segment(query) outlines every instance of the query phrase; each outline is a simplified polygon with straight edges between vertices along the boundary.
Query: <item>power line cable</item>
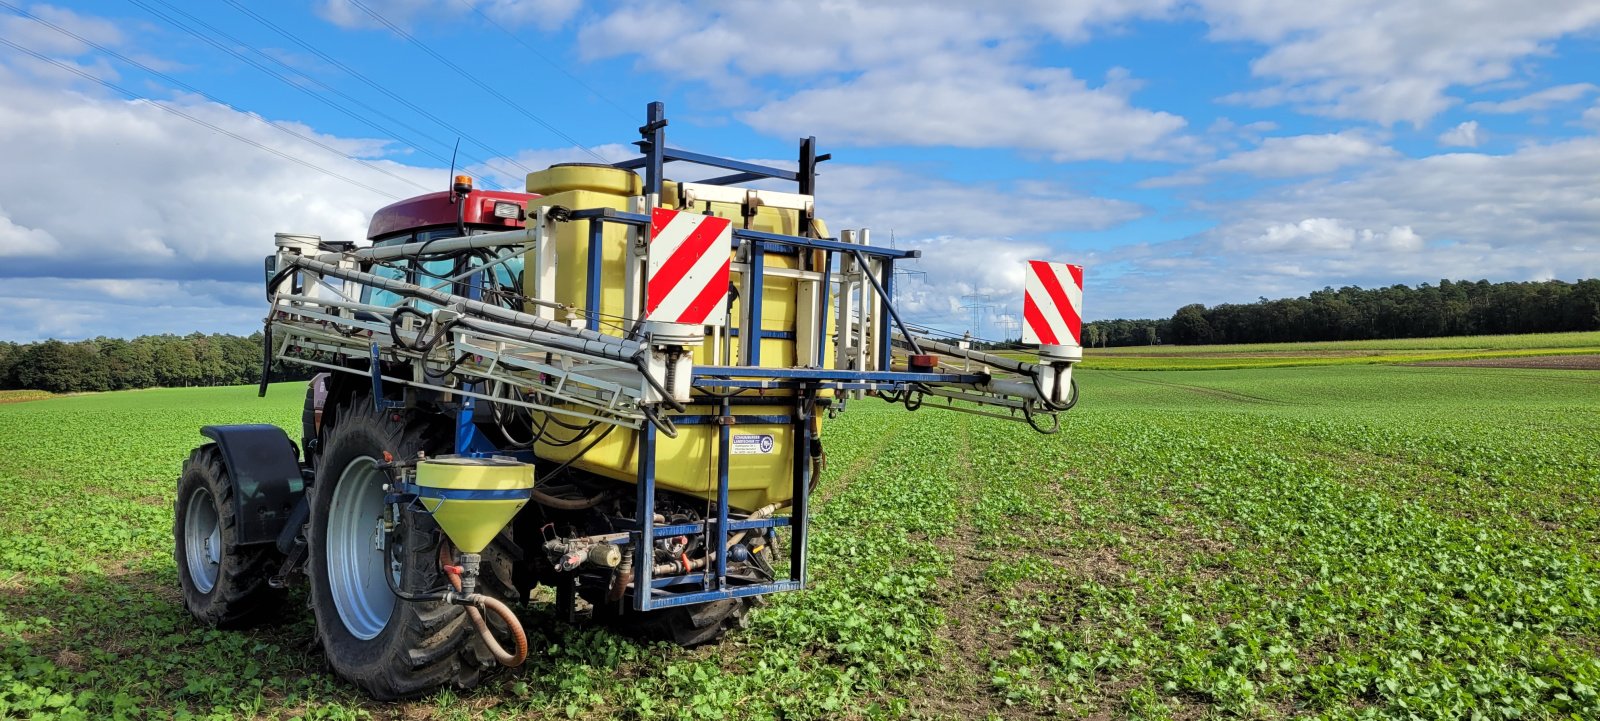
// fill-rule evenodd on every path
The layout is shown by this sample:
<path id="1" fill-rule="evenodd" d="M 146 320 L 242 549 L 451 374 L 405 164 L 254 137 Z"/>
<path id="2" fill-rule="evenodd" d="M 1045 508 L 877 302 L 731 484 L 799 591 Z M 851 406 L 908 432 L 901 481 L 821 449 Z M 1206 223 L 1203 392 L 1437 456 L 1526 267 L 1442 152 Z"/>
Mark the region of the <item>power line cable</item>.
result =
<path id="1" fill-rule="evenodd" d="M 237 10 L 326 62 L 336 67 L 384 95 L 493 155 L 505 158 L 505 162 L 531 174 L 533 169 L 519 162 L 506 153 L 500 151 L 400 95 L 362 73 L 352 68 L 257 13 L 236 0 L 223 0 Z"/>
<path id="2" fill-rule="evenodd" d="M 0 43 L 54 66 L 138 101 L 142 101 L 226 136 L 312 170 L 348 183 L 393 200 L 400 200 L 400 196 L 395 195 L 276 149 L 213 124 L 158 101 L 145 97 L 88 73 L 81 69 L 49 57 L 0 37 Z"/>
<path id="3" fill-rule="evenodd" d="M 0 0 L 0 5 L 59 33 L 79 41 L 103 53 L 126 63 L 218 104 L 229 106 L 229 104 L 195 87 L 99 44 L 36 16 L 4 0 Z M 251 114 L 249 116 L 273 128 L 375 171 L 425 190 L 428 189 L 419 183 L 374 165 L 362 159 L 351 156 L 336 148 L 292 129 Z"/>
<path id="4" fill-rule="evenodd" d="M 541 51 L 529 43 L 484 12 L 471 0 L 457 0 L 460 4 L 466 7 L 516 42 L 526 48 L 536 56 L 584 88 L 631 120 L 634 116 L 599 90 L 589 84 Z"/>
<path id="5" fill-rule="evenodd" d="M 371 8 L 360 0 L 346 0 L 425 52 L 469 81 L 551 132 L 576 146 L 603 163 L 610 164 L 608 160 L 552 124 L 465 70 Z"/>
<path id="6" fill-rule="evenodd" d="M 322 103 L 387 136 L 442 163 L 450 162 L 445 156 L 365 117 L 320 96 L 300 83 L 255 62 L 210 37 L 180 23 L 137 0 L 128 0 L 191 35 L 208 43 Z M 286 70 L 304 81 L 324 90 L 366 110 L 370 113 L 387 119 L 441 146 L 449 144 L 386 113 L 262 51 L 164 0 L 152 0 L 158 4 L 196 24 L 213 35 L 219 36 Z M 466 157 L 493 168 L 492 162 L 468 153 Z M 506 172 L 503 166 L 497 169 Z"/>

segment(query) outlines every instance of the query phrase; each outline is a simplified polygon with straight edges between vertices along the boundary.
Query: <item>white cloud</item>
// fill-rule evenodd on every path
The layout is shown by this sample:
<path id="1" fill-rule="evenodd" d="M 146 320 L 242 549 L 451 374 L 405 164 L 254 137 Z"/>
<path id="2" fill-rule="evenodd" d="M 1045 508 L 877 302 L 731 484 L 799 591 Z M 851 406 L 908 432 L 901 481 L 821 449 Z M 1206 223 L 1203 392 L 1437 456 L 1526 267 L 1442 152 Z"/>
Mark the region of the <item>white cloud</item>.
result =
<path id="1" fill-rule="evenodd" d="M 1106 253 L 1101 262 L 1126 269 L 1116 280 L 1102 283 L 1101 315 L 1166 315 L 1187 302 L 1245 302 L 1260 296 L 1299 295 L 1321 285 L 1413 283 L 1437 278 L 1508 280 L 1597 277 L 1600 271 L 1600 178 L 1589 170 L 1600 163 L 1600 138 L 1589 137 L 1524 147 L 1509 155 L 1456 153 L 1382 163 L 1354 177 L 1336 181 L 1321 179 L 1274 190 L 1253 198 L 1196 208 L 1223 218 L 1218 227 L 1189 238 L 1122 248 Z"/>
<path id="2" fill-rule="evenodd" d="M 1251 238 L 1225 238 L 1222 245 L 1230 250 L 1257 253 L 1269 253 L 1287 251 L 1308 251 L 1417 252 L 1423 248 L 1423 240 L 1408 226 L 1396 226 L 1382 232 L 1368 228 L 1358 229 L 1346 226 L 1342 220 L 1326 218 L 1308 218 L 1298 222 L 1270 226 L 1261 235 Z"/>
<path id="3" fill-rule="evenodd" d="M 774 133 L 822 124 L 858 143 L 1039 148 L 1060 159 L 1119 158 L 1164 142 L 1189 150 L 1171 115 L 1132 107 L 1126 88 L 1088 88 L 1066 68 L 1040 68 L 1026 60 L 1045 43 L 1081 43 L 1093 32 L 1128 20 L 1197 18 L 1209 25 L 1213 40 L 1250 42 L 1265 48 L 1250 68 L 1268 86 L 1230 94 L 1225 100 L 1256 105 L 1289 104 L 1306 113 L 1420 126 L 1457 102 L 1452 89 L 1505 83 L 1526 72 L 1525 58 L 1548 54 L 1552 40 L 1600 26 L 1600 5 L 1587 0 L 1550 0 L 1529 4 L 1467 0 L 1328 0 L 1315 5 L 1239 0 L 1031 1 L 983 5 L 948 0 L 863 2 L 859 0 L 744 2 L 721 0 L 704 3 L 665 2 L 623 5 L 580 28 L 579 45 L 588 58 L 632 55 L 644 68 L 711 85 L 728 105 L 745 105 L 749 98 L 767 96 L 744 119 Z M 1078 108 L 1070 117 L 1107 128 L 1129 128 L 1104 151 L 1092 150 L 1099 135 L 1068 132 L 1051 114 L 1065 107 Z M 772 93 L 752 81 L 762 78 L 799 81 L 799 90 Z"/>
<path id="4" fill-rule="evenodd" d="M 61 250 L 60 244 L 46 231 L 40 229 L 27 227 L 16 224 L 6 214 L 4 208 L 0 206 L 0 257 L 47 257 Z"/>
<path id="5" fill-rule="evenodd" d="M 362 4 L 389 21 L 403 27 L 411 26 L 422 19 L 432 17 L 459 17 L 472 14 L 475 9 L 498 22 L 510 26 L 534 26 L 552 30 L 565 23 L 579 8 L 581 0 L 363 0 Z M 349 0 L 319 0 L 314 9 L 319 16 L 338 26 L 349 29 L 382 29 L 384 25 Z"/>
<path id="6" fill-rule="evenodd" d="M 1173 152 L 1156 146 L 1173 142 L 1186 122 L 1174 114 L 1137 108 L 1129 98 L 1138 86 L 1123 69 L 1114 69 L 1101 84 L 1093 86 L 1064 67 L 1039 67 L 1024 60 L 1028 50 L 1042 37 L 1079 41 L 1092 28 L 1136 17 L 1160 15 L 1172 2 L 1153 0 L 1107 3 L 1034 1 L 984 7 L 954 1 L 826 2 L 782 0 L 759 3 L 725 1 L 694 5 L 672 2 L 622 6 L 580 30 L 578 45 L 589 59 L 634 54 L 642 66 L 674 77 L 707 82 L 731 105 L 745 105 L 747 97 L 763 98 L 738 117 L 746 123 L 769 134 L 818 133 L 832 142 L 865 145 L 942 145 L 977 148 L 1014 148 L 1042 153 L 1058 160 L 1115 159 Z M 763 78 L 801 81 L 800 89 L 776 95 L 757 89 L 753 81 Z"/>
<path id="7" fill-rule="evenodd" d="M 667 1 L 623 5 L 581 29 L 577 43 L 588 58 L 636 54 L 643 65 L 684 78 L 715 80 L 728 76 L 757 77 L 803 77 L 889 67 L 935 56 L 962 57 L 998 44 L 1013 46 L 1041 33 L 1075 41 L 1083 39 L 1090 27 L 1162 13 L 1172 0 L 1133 0 L 1114 2 L 1031 0 L 984 6 L 956 0 L 884 0 L 873 2 L 854 0 L 775 0 L 757 3 L 727 0 L 693 3 Z"/>
<path id="8" fill-rule="evenodd" d="M 815 133 L 836 142 L 864 145 L 939 145 L 974 148 L 1014 148 L 1045 153 L 1056 160 L 1117 160 L 1154 154 L 1157 146 L 1183 128 L 1185 121 L 1176 115 L 1133 107 L 1126 95 L 1107 85 L 1091 87 L 1064 68 L 1035 68 L 970 59 L 961 63 L 941 55 L 903 68 L 868 71 L 852 81 L 825 87 L 809 88 L 741 115 L 743 122 L 770 134 Z"/>
<path id="9" fill-rule="evenodd" d="M 1482 130 L 1477 121 L 1465 121 L 1445 132 L 1438 137 L 1439 144 L 1446 146 L 1469 147 L 1477 147 L 1487 139 L 1487 131 Z"/>
<path id="10" fill-rule="evenodd" d="M 1365 119 L 1387 124 L 1406 122 L 1419 126 L 1456 102 L 1446 91 L 1455 86 L 1473 86 L 1514 77 L 1518 59 L 1550 53 L 1549 41 L 1600 25 L 1600 5 L 1589 0 L 1544 0 L 1534 3 L 1483 2 L 1479 0 L 1329 0 L 1312 4 L 1263 2 L 1259 0 L 1197 0 L 1215 39 L 1248 41 L 1266 45 L 1266 53 L 1251 63 L 1252 73 L 1277 84 L 1260 91 L 1236 94 L 1229 99 L 1257 104 L 1289 103 L 1305 111 L 1337 117 Z"/>
<path id="11" fill-rule="evenodd" d="M 1239 173 L 1265 178 L 1282 178 L 1326 174 L 1350 167 L 1368 164 L 1397 157 L 1395 150 L 1358 131 L 1346 131 L 1341 133 L 1275 137 L 1263 139 L 1254 149 L 1242 151 L 1173 175 L 1151 178 L 1139 183 L 1143 188 L 1164 188 L 1205 184 L 1216 174 Z"/>
<path id="12" fill-rule="evenodd" d="M 1267 138 L 1255 149 L 1235 154 L 1204 165 L 1202 169 L 1209 172 L 1238 172 L 1263 177 L 1287 177 L 1327 173 L 1352 165 L 1397 156 L 1395 151 L 1358 132 L 1348 131 L 1336 134 L 1308 135 Z"/>
<path id="13" fill-rule="evenodd" d="M 1600 103 L 1586 110 L 1581 117 L 1580 124 L 1592 128 L 1600 129 Z"/>
<path id="14" fill-rule="evenodd" d="M 1468 105 L 1468 109 L 1480 112 L 1499 114 L 1511 114 L 1542 111 L 1554 106 L 1579 100 L 1600 89 L 1596 85 L 1588 83 L 1575 83 L 1551 87 L 1516 98 L 1499 102 L 1476 102 Z"/>
<path id="15" fill-rule="evenodd" d="M 1030 181 L 1010 183 L 950 181 L 891 167 L 823 164 L 818 174 L 818 212 L 833 229 L 871 227 L 879 243 L 886 243 L 891 229 L 901 238 L 951 237 L 956 238 L 1005 238 L 1108 228 L 1144 216 L 1145 209 L 1131 202 L 1090 196 L 1053 183 Z M 962 259 L 967 263 L 986 263 L 981 253 Z"/>
<path id="16" fill-rule="evenodd" d="M 9 101 L 0 105 L 0 156 L 26 173 L 0 174 L 7 276 L 149 277 L 254 279 L 275 231 L 290 230 L 319 233 L 330 239 L 364 239 L 368 213 L 390 199 L 312 170 L 201 127 L 146 102 L 133 102 L 26 81 L 0 64 L 0 91 Z M 419 193 L 416 187 L 278 132 L 251 115 L 190 97 L 162 101 L 188 114 L 274 150 L 401 197 Z M 373 159 L 371 164 L 426 187 L 441 185 L 445 170 L 419 168 Z M 348 155 L 372 153 L 374 141 L 322 135 L 301 124 L 285 124 Z"/>

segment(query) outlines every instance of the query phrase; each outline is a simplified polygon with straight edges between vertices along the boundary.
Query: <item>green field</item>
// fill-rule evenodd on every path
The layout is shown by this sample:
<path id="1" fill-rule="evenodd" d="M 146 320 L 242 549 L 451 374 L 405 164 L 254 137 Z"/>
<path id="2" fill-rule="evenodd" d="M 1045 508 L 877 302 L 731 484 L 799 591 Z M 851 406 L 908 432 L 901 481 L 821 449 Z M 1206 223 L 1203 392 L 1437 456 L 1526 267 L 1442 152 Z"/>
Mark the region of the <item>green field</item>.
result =
<path id="1" fill-rule="evenodd" d="M 326 673 L 310 642 L 309 614 L 296 598 L 279 625 L 244 633 L 199 630 L 179 607 L 169 537 L 174 475 L 203 424 L 260 421 L 297 425 L 301 392 L 280 386 L 264 401 L 249 388 L 162 390 L 80 396 L 0 404 L 0 717 L 523 718 L 947 718 L 1086 716 L 1100 718 L 1597 718 L 1600 708 L 1600 372 L 1364 365 L 1232 371 L 1081 372 L 1082 401 L 1056 436 L 1039 436 L 1019 424 L 924 409 L 914 414 L 865 400 L 825 429 L 831 459 L 815 510 L 811 590 L 771 598 L 746 629 L 719 646 L 692 651 L 637 645 L 602 630 L 558 628 L 540 603 L 525 614 L 533 636 L 530 663 L 479 688 L 392 706 L 365 702 Z"/>

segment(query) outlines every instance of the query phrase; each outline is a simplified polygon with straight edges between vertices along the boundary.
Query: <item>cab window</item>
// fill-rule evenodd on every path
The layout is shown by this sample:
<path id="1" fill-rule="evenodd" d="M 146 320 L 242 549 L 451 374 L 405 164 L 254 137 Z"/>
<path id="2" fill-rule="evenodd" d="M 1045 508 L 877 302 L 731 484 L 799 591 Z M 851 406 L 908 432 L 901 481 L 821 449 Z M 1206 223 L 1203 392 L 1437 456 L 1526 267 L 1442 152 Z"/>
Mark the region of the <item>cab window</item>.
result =
<path id="1" fill-rule="evenodd" d="M 434 260 L 417 264 L 410 260 L 402 260 L 383 265 L 374 265 L 370 272 L 382 277 L 405 281 L 426 287 L 442 286 L 445 279 L 458 273 L 453 260 Z M 376 240 L 373 247 L 380 247 L 458 237 L 456 228 L 442 228 L 394 235 Z M 524 261 L 519 257 L 494 266 L 494 274 L 499 287 L 516 289 L 520 283 Z M 362 303 L 393 308 L 405 301 L 404 297 L 388 290 L 366 287 L 362 294 Z M 432 304 L 419 301 L 414 304 L 425 312 L 436 307 Z M 469 228 L 468 234 L 474 235 L 497 231 Z"/>

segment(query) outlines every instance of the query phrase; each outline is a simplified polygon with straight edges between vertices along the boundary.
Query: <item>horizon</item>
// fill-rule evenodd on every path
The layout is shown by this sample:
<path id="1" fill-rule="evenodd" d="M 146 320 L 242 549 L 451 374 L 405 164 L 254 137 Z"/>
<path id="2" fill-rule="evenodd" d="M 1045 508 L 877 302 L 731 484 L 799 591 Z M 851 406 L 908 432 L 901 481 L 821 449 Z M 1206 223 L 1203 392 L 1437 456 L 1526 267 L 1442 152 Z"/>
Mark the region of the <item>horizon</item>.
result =
<path id="1" fill-rule="evenodd" d="M 102 334 L 77 338 L 46 337 L 29 340 L 18 340 L 0 337 L 0 342 L 24 345 L 54 340 L 66 343 L 101 340 L 102 339 L 131 341 L 139 338 L 169 336 L 181 338 L 197 334 L 204 335 L 227 335 L 246 338 L 262 331 L 259 327 L 242 331 L 206 331 L 200 330 L 182 331 L 166 330 L 134 335 L 122 335 Z M 1424 287 L 1438 287 L 1444 282 L 1459 284 L 1497 283 L 1486 279 L 1467 280 L 1439 279 L 1441 281 L 1366 287 L 1356 286 L 1326 287 L 1298 295 L 1238 302 L 1231 305 L 1255 305 L 1262 301 L 1273 302 L 1288 300 L 1306 300 L 1314 293 L 1328 290 L 1339 291 L 1350 289 L 1361 290 L 1374 290 L 1393 287 L 1405 287 L 1415 291 Z M 1151 323 L 1169 322 L 1183 307 L 1179 307 L 1169 314 L 1132 318 L 1099 318 L 1084 321 L 1085 327 L 1095 324 L 1116 322 Z M 1474 336 L 1487 337 L 1503 335 L 1530 335 L 1568 333 L 1576 331 L 1527 331 L 1507 334 L 1502 333 L 1470 334 Z M 1580 278 L 1572 281 L 1553 279 L 1546 281 L 1499 281 L 1507 283 L 1522 282 L 1526 283 L 1557 282 L 1571 285 L 1591 281 L 1597 278 Z M 1223 303 L 1205 306 L 1209 309 L 1230 303 Z M 1422 338 L 1442 336 L 1403 336 L 1407 338 Z M 1015 339 L 986 339 L 1013 342 Z M 1301 341 L 1281 341 L 1285 343 L 1296 343 Z"/>

